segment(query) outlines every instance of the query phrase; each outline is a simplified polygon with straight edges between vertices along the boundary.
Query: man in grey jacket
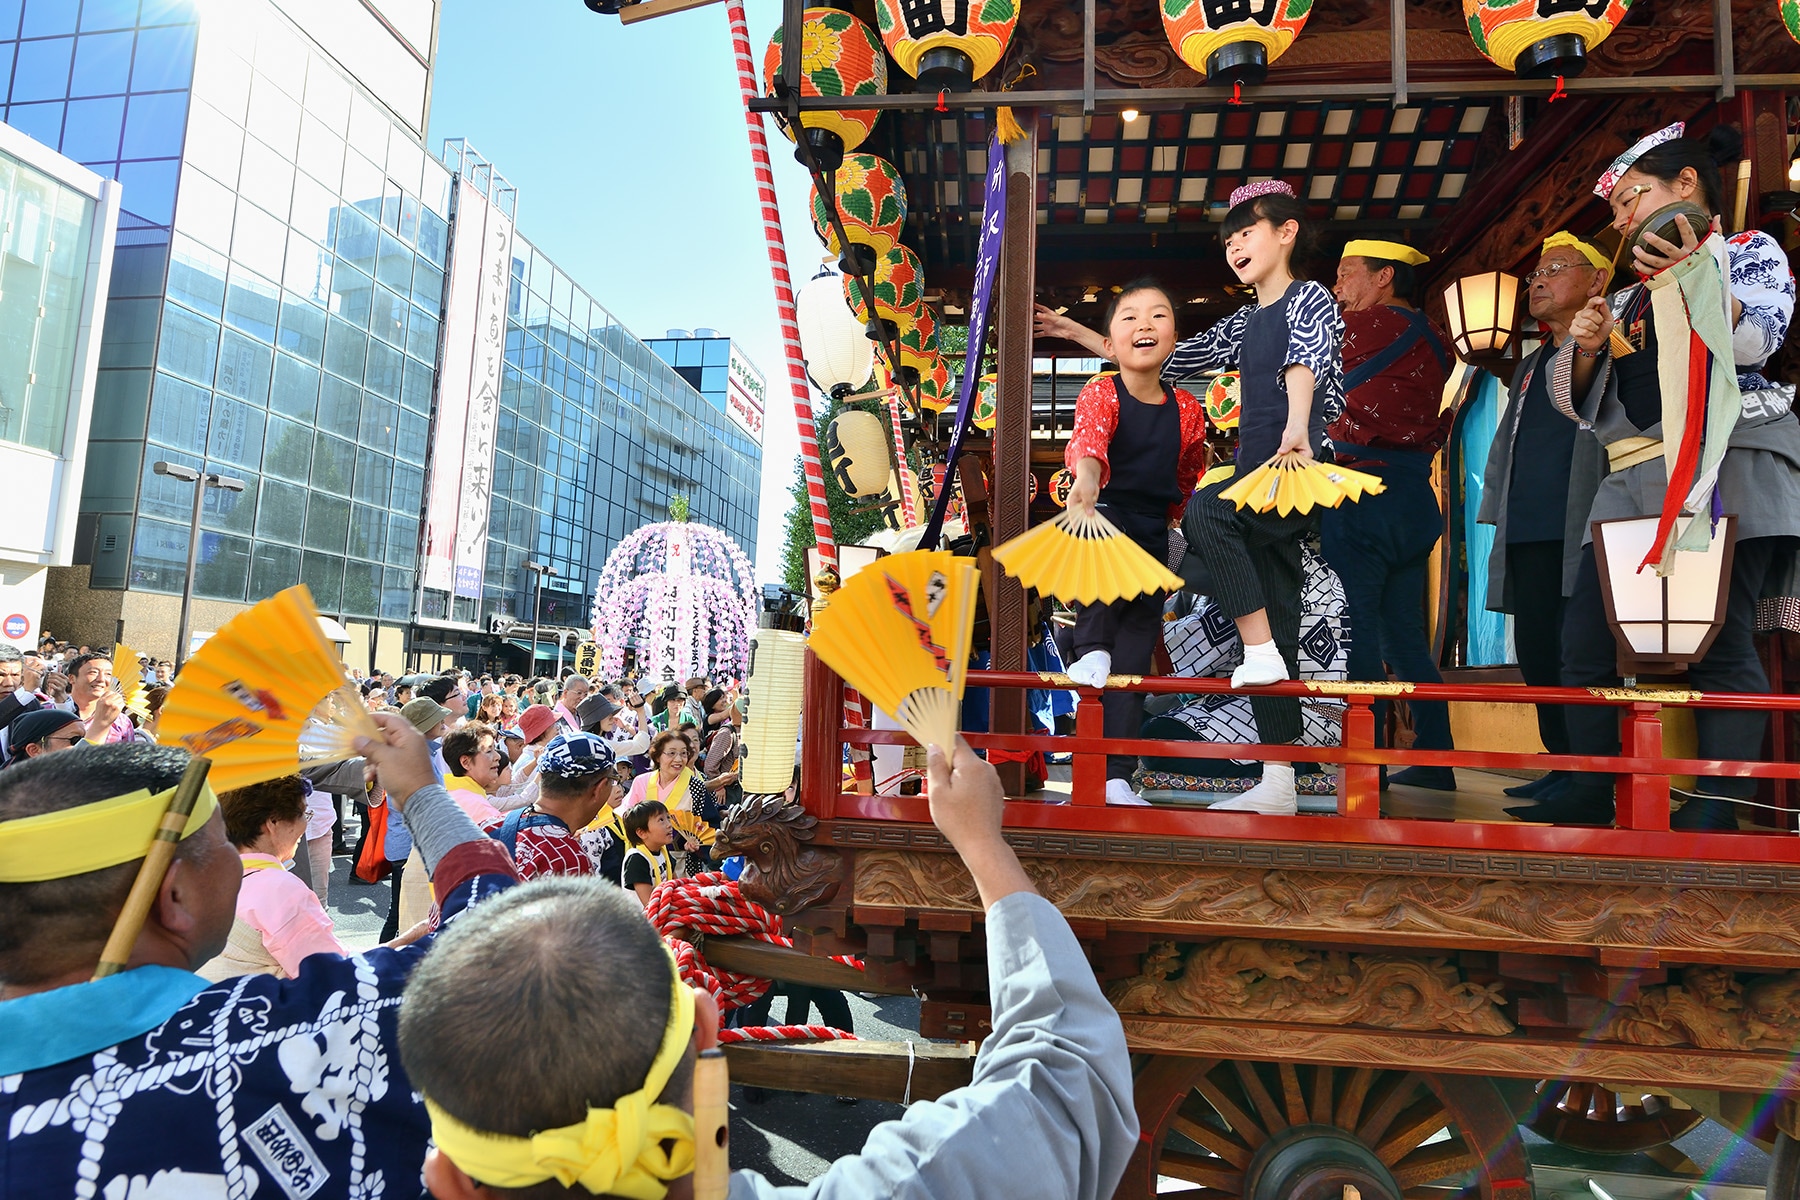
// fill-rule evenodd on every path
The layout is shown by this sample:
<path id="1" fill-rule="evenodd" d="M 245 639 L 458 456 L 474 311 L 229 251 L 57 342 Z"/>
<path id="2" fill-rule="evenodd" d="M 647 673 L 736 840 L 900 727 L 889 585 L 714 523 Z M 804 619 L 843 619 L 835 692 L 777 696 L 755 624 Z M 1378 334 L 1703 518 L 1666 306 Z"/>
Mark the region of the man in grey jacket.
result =
<path id="1" fill-rule="evenodd" d="M 1597 248 L 1563 231 L 1546 238 L 1537 267 L 1525 276 L 1529 313 L 1547 330 L 1547 339 L 1517 368 L 1488 456 L 1478 521 L 1497 527 L 1488 563 L 1487 609 L 1514 614 L 1514 642 L 1524 683 L 1534 686 L 1561 686 L 1561 636 L 1565 599 L 1572 591 L 1589 510 L 1606 467 L 1605 453 L 1594 435 L 1552 408 L 1548 389 L 1549 364 L 1555 350 L 1569 339 L 1568 324 L 1595 297 L 1603 294 L 1609 277 L 1609 260 Z M 1539 738 L 1551 754 L 1570 752 L 1562 705 L 1538 705 Z M 1567 785 L 1567 772 L 1554 771 L 1531 783 L 1506 789 L 1508 795 L 1546 801 Z"/>

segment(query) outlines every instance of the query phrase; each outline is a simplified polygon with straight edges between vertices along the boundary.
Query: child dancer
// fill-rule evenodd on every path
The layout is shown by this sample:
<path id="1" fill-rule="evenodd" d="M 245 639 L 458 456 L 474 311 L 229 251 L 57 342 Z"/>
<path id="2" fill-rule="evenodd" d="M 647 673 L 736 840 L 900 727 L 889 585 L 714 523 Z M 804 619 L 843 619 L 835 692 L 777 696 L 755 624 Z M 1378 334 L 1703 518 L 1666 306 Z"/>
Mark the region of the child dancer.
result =
<path id="1" fill-rule="evenodd" d="M 1341 317 L 1330 291 L 1319 283 L 1295 279 L 1292 264 L 1297 249 L 1303 252 L 1310 235 L 1303 206 L 1286 183 L 1270 180 L 1234 190 L 1221 234 L 1228 263 L 1241 281 L 1255 289 L 1257 301 L 1177 348 L 1165 371 L 1175 379 L 1207 367 L 1237 367 L 1242 380 L 1238 464 L 1246 471 L 1285 451 L 1316 458 L 1326 449 L 1325 427 L 1342 410 Z M 1212 598 L 1237 624 L 1245 659 L 1232 675 L 1233 687 L 1266 685 L 1296 677 L 1303 574 L 1301 540 L 1314 524 L 1313 515 L 1256 513 L 1220 498 L 1230 478 L 1201 489 L 1188 507 L 1182 530 L 1190 550 L 1210 577 Z M 1212 809 L 1288 814 L 1298 811 L 1292 762 L 1265 762 L 1261 782 L 1241 796 L 1212 805 Z M 1252 699 L 1259 737 L 1264 744 L 1298 743 L 1302 732 L 1300 706 L 1295 698 Z"/>
<path id="2" fill-rule="evenodd" d="M 1075 478 L 1066 502 L 1070 511 L 1100 512 L 1160 563 L 1169 558 L 1169 526 L 1179 521 L 1202 468 L 1205 452 L 1203 411 L 1196 398 L 1161 381 L 1160 370 L 1175 344 L 1174 308 L 1167 293 L 1153 280 L 1141 279 L 1125 285 L 1108 306 L 1101 352 L 1120 367 L 1117 374 L 1090 382 L 1078 398 L 1073 431 L 1064 458 Z M 1072 647 L 1080 658 L 1067 669 L 1071 680 L 1084 686 L 1103 687 L 1110 672 L 1148 675 L 1160 633 L 1164 593 L 1154 592 L 1131 599 L 1083 606 L 1077 616 Z M 1105 736 L 1129 738 L 1141 736 L 1143 694 L 1111 691 L 1103 699 Z M 1108 756 L 1107 804 L 1144 805 L 1128 782 L 1137 756 Z"/>

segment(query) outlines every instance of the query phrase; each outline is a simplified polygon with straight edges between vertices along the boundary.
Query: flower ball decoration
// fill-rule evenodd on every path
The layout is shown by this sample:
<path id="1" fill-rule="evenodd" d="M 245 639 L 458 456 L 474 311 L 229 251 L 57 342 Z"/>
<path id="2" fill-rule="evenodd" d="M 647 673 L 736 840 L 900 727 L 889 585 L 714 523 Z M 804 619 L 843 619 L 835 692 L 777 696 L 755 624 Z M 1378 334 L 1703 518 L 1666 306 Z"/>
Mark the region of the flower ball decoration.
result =
<path id="1" fill-rule="evenodd" d="M 1256 4 L 1224 0 L 1163 0 L 1158 4 L 1168 38 L 1178 54 L 1191 69 L 1205 73 L 1208 84 L 1259 84 L 1265 79 L 1269 65 L 1288 49 L 1300 32 L 1312 8 L 1312 0 L 1260 0 Z"/>
<path id="2" fill-rule="evenodd" d="M 1208 422 L 1214 429 L 1222 431 L 1238 428 L 1241 387 L 1239 371 L 1233 370 L 1225 372 L 1214 378 L 1208 387 L 1203 400 L 1204 413 Z"/>
<path id="3" fill-rule="evenodd" d="M 921 407 L 934 414 L 944 412 L 954 398 L 952 377 L 946 360 L 940 355 L 933 360 L 929 370 L 921 370 L 918 387 Z"/>
<path id="4" fill-rule="evenodd" d="M 807 8 L 803 14 L 800 85 L 801 97 L 849 97 L 887 94 L 887 59 L 880 42 L 866 24 L 850 13 L 830 8 Z M 845 152 L 856 148 L 869 136 L 879 116 L 879 110 L 807 111 L 799 115 L 806 142 L 817 165 L 834 171 L 842 164 Z M 783 28 L 777 27 L 764 56 L 764 84 L 767 94 L 775 96 L 777 81 L 783 77 Z M 791 141 L 795 135 L 782 116 L 777 122 Z"/>
<path id="5" fill-rule="evenodd" d="M 976 428 L 986 431 L 992 431 L 997 423 L 997 373 L 990 373 L 980 376 L 977 382 L 977 391 L 972 413 L 972 422 Z M 1033 475 L 1033 495 L 1037 484 Z"/>
<path id="6" fill-rule="evenodd" d="M 892 330 L 883 331 L 889 336 L 900 337 L 912 328 L 921 305 L 923 271 L 918 259 L 909 248 L 900 245 L 878 257 L 872 279 L 872 298 L 877 318 L 894 326 Z M 867 319 L 867 310 L 861 282 L 855 276 L 845 275 L 843 284 L 845 299 L 859 319 Z"/>
<path id="7" fill-rule="evenodd" d="M 831 226 L 828 200 L 814 187 L 811 192 L 810 207 L 815 232 L 829 251 L 839 255 L 845 273 L 865 273 L 873 270 L 876 257 L 897 247 L 907 213 L 906 191 L 900 174 L 892 164 L 875 154 L 847 154 L 833 179 L 838 214 L 850 244 L 849 252 L 840 246 L 835 229 Z"/>
<path id="8" fill-rule="evenodd" d="M 886 46 L 900 67 L 917 79 L 923 90 L 968 91 L 975 80 L 990 73 L 1002 60 L 1020 14 L 1020 0 L 876 0 L 877 23 Z"/>
<path id="9" fill-rule="evenodd" d="M 1606 38 L 1630 10 L 1632 0 L 1463 0 L 1464 13 L 1476 48 L 1497 65 L 1526 80 L 1579 75 L 1586 67 L 1586 53 Z"/>
<path id="10" fill-rule="evenodd" d="M 702 674 L 718 678 L 746 676 L 760 589 L 748 558 L 729 536 L 711 527 L 684 520 L 644 526 L 624 539 L 607 558 L 595 590 L 594 638 L 600 649 L 600 675 L 620 679 L 628 650 L 634 652 L 639 670 L 652 681 L 677 681 Z"/>
<path id="11" fill-rule="evenodd" d="M 1051 500 L 1058 508 L 1065 507 L 1074 482 L 1073 473 L 1065 466 L 1052 474 L 1048 483 L 1048 493 Z"/>
<path id="12" fill-rule="evenodd" d="M 900 335 L 898 341 L 901 364 L 900 381 L 909 386 L 917 384 L 941 355 L 937 330 L 937 320 L 935 312 L 930 305 L 922 302 L 914 316 L 912 327 Z"/>
<path id="13" fill-rule="evenodd" d="M 1782 23 L 1787 32 L 1796 42 L 1800 42 L 1800 0 L 1779 0 L 1778 11 Z"/>

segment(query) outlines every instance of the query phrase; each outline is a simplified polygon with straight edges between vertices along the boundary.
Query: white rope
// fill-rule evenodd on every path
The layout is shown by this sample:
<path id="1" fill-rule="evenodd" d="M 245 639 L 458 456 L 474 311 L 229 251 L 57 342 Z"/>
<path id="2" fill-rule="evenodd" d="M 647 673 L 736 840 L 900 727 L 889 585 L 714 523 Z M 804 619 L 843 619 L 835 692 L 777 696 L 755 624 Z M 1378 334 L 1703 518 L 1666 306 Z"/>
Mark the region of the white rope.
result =
<path id="1" fill-rule="evenodd" d="M 914 1043 L 910 1039 L 906 1042 L 908 1055 L 908 1069 L 906 1082 L 901 1102 L 903 1107 L 910 1107 L 914 1068 L 916 1063 Z"/>

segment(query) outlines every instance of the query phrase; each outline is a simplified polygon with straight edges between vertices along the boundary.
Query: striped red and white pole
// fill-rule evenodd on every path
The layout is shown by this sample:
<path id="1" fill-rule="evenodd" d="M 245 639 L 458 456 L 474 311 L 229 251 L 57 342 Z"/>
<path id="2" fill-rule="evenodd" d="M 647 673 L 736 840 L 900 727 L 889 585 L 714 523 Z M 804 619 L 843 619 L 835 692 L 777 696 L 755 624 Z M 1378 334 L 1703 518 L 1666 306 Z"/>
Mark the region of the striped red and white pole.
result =
<path id="1" fill-rule="evenodd" d="M 900 485 L 903 523 L 907 529 L 919 524 L 913 489 L 906 486 L 904 471 L 907 464 L 904 435 L 901 423 L 901 406 L 897 389 L 889 389 L 887 399 L 894 449 L 896 468 L 896 478 Z"/>
<path id="2" fill-rule="evenodd" d="M 764 229 L 795 412 L 797 430 L 813 525 L 822 563 L 836 566 L 837 557 L 812 412 L 811 386 L 806 371 L 798 333 L 794 294 L 786 253 L 768 148 L 760 116 L 748 106 L 758 93 L 742 0 L 730 0 L 727 7 L 733 51 L 739 78 L 758 194 L 762 209 Z"/>

